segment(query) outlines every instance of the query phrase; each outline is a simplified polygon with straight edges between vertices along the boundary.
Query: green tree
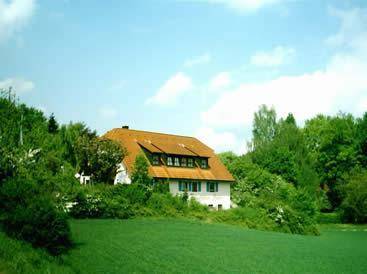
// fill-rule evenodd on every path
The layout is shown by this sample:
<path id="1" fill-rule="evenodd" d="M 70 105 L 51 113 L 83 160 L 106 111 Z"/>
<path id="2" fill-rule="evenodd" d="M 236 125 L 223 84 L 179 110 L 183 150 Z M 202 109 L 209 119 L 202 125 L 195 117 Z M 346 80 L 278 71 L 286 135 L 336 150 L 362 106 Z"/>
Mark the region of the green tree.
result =
<path id="1" fill-rule="evenodd" d="M 301 186 L 311 190 L 314 192 L 316 190 L 319 183 L 318 177 L 313 164 L 312 158 L 307 148 L 302 130 L 298 128 L 294 116 L 290 112 L 285 120 L 281 119 L 274 127 L 276 129 L 272 139 L 258 146 L 251 154 L 253 162 L 264 168 L 271 173 L 280 175 L 287 181 L 292 183 L 296 186 Z"/>
<path id="2" fill-rule="evenodd" d="M 274 108 L 269 108 L 265 105 L 261 105 L 258 111 L 254 114 L 253 131 L 253 142 L 252 140 L 253 149 L 266 144 L 273 140 L 276 130 L 276 113 Z"/>
<path id="3" fill-rule="evenodd" d="M 61 145 L 60 143 L 60 148 L 62 155 L 63 160 L 69 162 L 73 167 L 77 167 L 77 143 L 79 138 L 84 137 L 87 139 L 91 140 L 97 137 L 96 131 L 91 131 L 85 124 L 81 123 L 70 123 L 67 125 L 62 125 L 59 131 L 60 139 Z"/>
<path id="4" fill-rule="evenodd" d="M 226 151 L 228 152 L 223 152 L 218 154 L 218 156 L 222 163 L 227 167 L 238 157 L 236 154 L 230 151 Z"/>
<path id="5" fill-rule="evenodd" d="M 53 134 L 57 133 L 59 126 L 57 122 L 53 113 L 52 113 L 49 118 L 48 121 L 48 132 L 52 134 Z"/>
<path id="6" fill-rule="evenodd" d="M 362 118 L 358 119 L 357 122 L 357 146 L 358 152 L 360 156 L 361 160 L 365 167 L 366 165 L 367 167 L 367 112 L 365 112 Z"/>
<path id="7" fill-rule="evenodd" d="M 342 200 L 340 190 L 342 186 L 346 184 L 345 178 L 349 172 L 359 165 L 358 155 L 357 128 L 354 116 L 341 113 L 334 117 L 327 117 L 320 115 L 306 122 L 305 129 L 306 143 L 312 153 L 312 156 L 315 161 L 315 167 L 321 181 L 321 186 L 327 190 L 327 194 L 332 205 L 333 209 L 337 208 L 340 204 Z"/>
<path id="8" fill-rule="evenodd" d="M 76 146 L 76 156 L 79 172 L 84 172 L 85 175 L 92 175 L 93 181 L 100 183 L 113 183 L 114 178 L 116 174 L 117 169 L 117 165 L 122 161 L 126 153 L 126 150 L 122 148 L 119 144 L 111 140 L 94 138 L 90 139 L 86 136 L 81 136 L 78 140 Z"/>
<path id="9" fill-rule="evenodd" d="M 136 158 L 134 163 L 134 167 L 132 172 L 131 179 L 132 183 L 142 185 L 148 187 L 152 185 L 153 184 L 153 180 L 151 176 L 149 174 L 149 164 L 146 158 L 143 154 L 139 154 Z"/>
<path id="10" fill-rule="evenodd" d="M 362 170 L 352 174 L 347 180 L 348 181 L 347 185 L 343 189 L 345 197 L 342 203 L 341 208 L 342 216 L 343 220 L 347 222 L 360 223 L 367 223 L 367 170 Z"/>

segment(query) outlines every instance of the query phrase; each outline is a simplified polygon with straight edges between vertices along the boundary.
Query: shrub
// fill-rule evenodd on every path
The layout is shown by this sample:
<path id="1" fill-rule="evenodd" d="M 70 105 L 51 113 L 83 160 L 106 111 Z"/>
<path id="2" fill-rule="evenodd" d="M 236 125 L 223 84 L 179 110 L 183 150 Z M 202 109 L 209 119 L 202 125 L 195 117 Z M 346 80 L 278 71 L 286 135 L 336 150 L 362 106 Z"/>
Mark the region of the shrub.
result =
<path id="1" fill-rule="evenodd" d="M 6 216 L 6 217 L 3 221 L 4 230 L 10 235 L 17 238 L 30 242 L 33 246 L 47 249 L 51 254 L 56 255 L 63 253 L 72 245 L 70 228 L 67 221 L 67 216 L 62 212 L 56 209 L 55 205 L 48 199 L 44 197 L 34 200 L 28 207 L 24 208 L 22 206 L 16 207 L 12 213 Z"/>
<path id="2" fill-rule="evenodd" d="M 66 214 L 57 208 L 49 196 L 39 193 L 34 185 L 28 182 L 7 181 L 1 191 L 0 197 L 2 202 L 7 204 L 3 209 L 2 222 L 4 231 L 10 236 L 30 242 L 33 246 L 47 249 L 52 255 L 57 255 L 66 251 L 72 244 L 70 228 L 68 223 Z"/>
<path id="3" fill-rule="evenodd" d="M 276 227 L 275 223 L 270 219 L 265 210 L 260 208 L 239 207 L 225 211 L 215 211 L 210 213 L 210 215 L 215 222 L 221 222 L 230 224 L 241 225 L 250 228 L 265 229 L 269 229 L 274 230 Z"/>
<path id="4" fill-rule="evenodd" d="M 132 184 L 128 185 L 123 185 L 120 187 L 121 191 L 121 195 L 123 195 L 128 199 L 130 203 L 134 204 L 138 204 L 145 205 L 148 200 L 152 194 L 151 190 L 144 185 L 136 184 Z"/>
<path id="5" fill-rule="evenodd" d="M 147 207 L 154 210 L 157 214 L 164 216 L 173 216 L 182 215 L 188 211 L 188 204 L 179 197 L 175 196 L 176 197 L 173 196 L 169 193 L 162 194 L 158 193 L 153 193 L 147 203 Z"/>
<path id="6" fill-rule="evenodd" d="M 94 192 L 89 193 L 81 190 L 76 194 L 75 199 L 70 202 L 73 205 L 70 210 L 70 215 L 77 218 L 91 218 L 102 217 L 103 213 L 102 208 L 102 199 L 98 192 Z"/>
<path id="7" fill-rule="evenodd" d="M 350 176 L 348 184 L 343 188 L 345 197 L 342 203 L 341 208 L 341 216 L 344 222 L 360 223 L 367 223 L 367 170 L 363 170 Z"/>

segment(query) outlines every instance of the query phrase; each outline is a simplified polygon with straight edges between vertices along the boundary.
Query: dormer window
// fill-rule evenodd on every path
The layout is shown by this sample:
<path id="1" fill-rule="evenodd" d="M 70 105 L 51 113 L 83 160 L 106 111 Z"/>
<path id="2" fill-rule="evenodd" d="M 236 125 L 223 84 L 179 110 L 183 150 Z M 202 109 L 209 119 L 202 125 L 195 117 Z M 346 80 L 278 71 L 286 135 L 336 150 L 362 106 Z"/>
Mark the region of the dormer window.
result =
<path id="1" fill-rule="evenodd" d="M 175 157 L 174 160 L 174 166 L 180 166 L 179 158 L 177 157 Z"/>
<path id="2" fill-rule="evenodd" d="M 172 157 L 168 156 L 167 159 L 167 165 L 169 166 L 173 166 L 173 161 Z"/>
<path id="3" fill-rule="evenodd" d="M 193 165 L 193 158 L 188 158 L 188 167 L 193 167 L 194 163 Z"/>
<path id="4" fill-rule="evenodd" d="M 159 159 L 159 155 L 153 155 L 152 158 L 152 164 L 155 165 L 159 165 L 160 163 Z"/>
<path id="5" fill-rule="evenodd" d="M 201 163 L 200 161 L 201 165 L 200 165 L 202 169 L 207 169 L 208 167 L 208 163 L 207 159 L 201 159 Z"/>
<path id="6" fill-rule="evenodd" d="M 183 157 L 182 159 L 181 157 L 181 165 L 182 167 L 186 167 L 187 165 L 187 158 Z"/>

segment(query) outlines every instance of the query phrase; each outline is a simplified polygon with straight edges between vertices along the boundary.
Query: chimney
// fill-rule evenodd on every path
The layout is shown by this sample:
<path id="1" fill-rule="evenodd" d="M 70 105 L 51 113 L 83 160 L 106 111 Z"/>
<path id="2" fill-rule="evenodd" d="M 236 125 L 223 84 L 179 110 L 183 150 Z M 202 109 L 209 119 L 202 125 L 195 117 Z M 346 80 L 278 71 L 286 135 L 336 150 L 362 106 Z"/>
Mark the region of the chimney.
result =
<path id="1" fill-rule="evenodd" d="M 129 126 L 128 125 L 124 125 L 123 124 L 122 129 L 129 129 Z"/>

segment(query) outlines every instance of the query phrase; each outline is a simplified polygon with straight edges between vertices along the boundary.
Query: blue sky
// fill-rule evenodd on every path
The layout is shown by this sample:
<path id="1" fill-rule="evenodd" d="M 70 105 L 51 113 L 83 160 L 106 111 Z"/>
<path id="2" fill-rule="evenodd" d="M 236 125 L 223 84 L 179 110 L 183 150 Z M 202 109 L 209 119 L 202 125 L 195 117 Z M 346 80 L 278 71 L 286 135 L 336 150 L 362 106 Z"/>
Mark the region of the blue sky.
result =
<path id="1" fill-rule="evenodd" d="M 0 87 L 13 86 L 22 101 L 45 111 L 47 115 L 54 113 L 60 122 L 82 121 L 101 134 L 112 128 L 127 124 L 130 128 L 196 136 L 213 147 L 216 151 L 233 150 L 238 153 L 246 151 L 246 143 L 251 137 L 251 126 L 253 114 L 261 104 L 273 105 L 281 117 L 292 111 L 300 124 L 318 113 L 335 114 L 340 110 L 358 115 L 367 110 L 367 1 L 255 0 L 180 0 L 110 1 L 106 2 L 86 0 L 72 1 L 0 0 Z"/>

